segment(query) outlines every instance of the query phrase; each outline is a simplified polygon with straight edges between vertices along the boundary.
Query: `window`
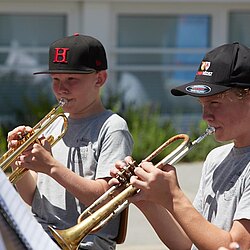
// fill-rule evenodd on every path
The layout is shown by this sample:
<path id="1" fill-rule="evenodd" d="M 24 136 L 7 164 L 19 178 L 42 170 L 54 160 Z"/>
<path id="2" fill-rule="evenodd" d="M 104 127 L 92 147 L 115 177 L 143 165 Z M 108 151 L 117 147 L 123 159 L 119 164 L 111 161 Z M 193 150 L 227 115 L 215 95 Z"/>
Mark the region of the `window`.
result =
<path id="1" fill-rule="evenodd" d="M 250 11 L 248 12 L 231 12 L 229 16 L 229 25 L 230 29 L 229 30 L 229 42 L 233 42 L 237 41 L 247 46 L 250 46 L 250 37 L 249 28 L 247 24 L 250 22 Z"/>
<path id="2" fill-rule="evenodd" d="M 66 15 L 55 15 L 15 14 L 0 14 L 0 32 L 1 36 L 0 45 L 0 86 L 1 90 L 0 107 L 0 123 L 7 117 L 12 116 L 16 109 L 24 106 L 24 99 L 28 97 L 32 100 L 36 100 L 37 96 L 44 91 L 52 95 L 50 89 L 50 84 L 44 80 L 39 82 L 37 78 L 33 76 L 33 72 L 47 68 L 48 58 L 48 49 L 51 42 L 65 35 L 66 35 Z"/>
<path id="3" fill-rule="evenodd" d="M 211 23 L 210 16 L 206 15 L 120 15 L 118 18 L 117 48 L 114 52 L 116 56 L 116 65 L 115 69 L 117 73 L 119 86 L 118 88 L 124 98 L 125 104 L 131 103 L 135 105 L 140 105 L 144 103 L 150 103 L 159 107 L 162 114 L 167 115 L 190 113 L 199 113 L 200 109 L 196 101 L 191 98 L 181 97 L 173 97 L 170 93 L 170 89 L 176 86 L 193 80 L 201 60 L 210 46 L 210 37 Z"/>

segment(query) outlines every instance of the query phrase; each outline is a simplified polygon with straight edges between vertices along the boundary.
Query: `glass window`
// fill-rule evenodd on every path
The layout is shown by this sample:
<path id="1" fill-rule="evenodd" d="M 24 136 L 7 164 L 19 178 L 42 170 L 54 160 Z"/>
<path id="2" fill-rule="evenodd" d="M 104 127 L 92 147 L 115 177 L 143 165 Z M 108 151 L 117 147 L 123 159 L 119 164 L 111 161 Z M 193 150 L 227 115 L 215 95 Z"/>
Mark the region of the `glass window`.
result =
<path id="1" fill-rule="evenodd" d="M 161 113 L 165 115 L 189 113 L 199 113 L 200 109 L 195 100 L 191 98 L 181 97 L 173 97 L 170 93 L 170 89 L 178 85 L 192 81 L 199 66 L 200 62 L 210 45 L 210 37 L 211 23 L 210 16 L 205 15 L 122 15 L 118 17 L 117 49 L 115 50 L 117 60 L 115 69 L 117 73 L 119 85 L 119 91 L 123 91 L 124 102 L 136 104 L 151 103 L 160 107 Z"/>
<path id="2" fill-rule="evenodd" d="M 67 20 L 65 15 L 59 15 L 15 14 L 0 14 L 0 32 L 1 36 L 0 43 L 0 86 L 1 90 L 0 107 L 0 122 L 6 118 L 16 113 L 16 109 L 23 107 L 26 99 L 34 100 L 34 103 L 37 102 L 37 97 L 44 92 L 52 96 L 50 85 L 48 78 L 44 77 L 33 76 L 33 73 L 47 68 L 49 44 L 55 40 L 66 35 L 66 24 Z"/>
<path id="3" fill-rule="evenodd" d="M 250 34 L 248 25 L 245 24 L 248 24 L 250 21 L 250 11 L 248 12 L 231 12 L 229 16 L 229 33 L 228 31 L 229 37 L 229 42 L 233 42 L 237 41 L 246 45 L 246 46 L 250 46 Z"/>
<path id="4" fill-rule="evenodd" d="M 17 52 L 19 48 L 19 50 L 25 51 L 25 55 L 32 57 L 40 62 L 46 64 L 47 54 L 48 45 L 53 41 L 65 35 L 66 33 L 65 26 L 66 28 L 66 16 L 62 15 L 31 15 L 18 14 L 20 15 L 12 14 L 0 14 L 0 33 L 5 35 L 1 36 L 0 44 L 1 54 L 1 62 L 3 63 L 7 60 L 11 53 Z M 44 51 L 40 49 L 43 47 Z"/>

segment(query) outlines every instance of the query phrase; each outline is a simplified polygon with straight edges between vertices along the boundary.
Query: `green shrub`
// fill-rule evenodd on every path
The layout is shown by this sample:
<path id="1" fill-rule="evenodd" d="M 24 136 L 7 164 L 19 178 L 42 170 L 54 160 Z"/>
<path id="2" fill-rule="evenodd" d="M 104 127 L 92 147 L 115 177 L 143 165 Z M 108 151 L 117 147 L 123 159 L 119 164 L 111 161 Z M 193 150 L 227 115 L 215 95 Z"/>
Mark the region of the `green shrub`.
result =
<path id="1" fill-rule="evenodd" d="M 171 137 L 177 133 L 170 122 L 164 122 L 162 125 L 160 122 L 160 114 L 158 110 L 154 110 L 149 106 L 145 106 L 137 109 L 129 108 L 123 115 L 128 124 L 129 129 L 133 137 L 134 141 L 133 158 L 138 162 L 144 159 L 156 149 L 164 142 Z M 155 160 L 159 159 L 159 157 L 156 157 Z"/>
<path id="2" fill-rule="evenodd" d="M 7 123 L 0 126 L 0 155 L 4 155 L 2 154 L 7 151 L 7 136 L 8 132 L 18 126 L 23 125 L 31 126 L 32 127 L 38 122 L 51 110 L 53 105 L 52 102 L 51 98 L 48 98 L 47 95 L 42 94 L 37 96 L 37 101 L 36 103 L 28 98 L 29 97 L 24 97 L 23 99 L 24 107 L 26 108 L 20 107 L 22 108 L 13 108 L 13 112 L 15 115 L 15 119 L 13 119 L 13 121 Z"/>
<path id="3" fill-rule="evenodd" d="M 2 155 L 7 151 L 7 147 L 6 132 L 5 130 L 2 125 L 0 128 L 0 155 Z"/>
<path id="4" fill-rule="evenodd" d="M 17 126 L 20 125 L 24 124 L 32 127 L 36 124 L 46 115 L 47 115 L 52 108 L 55 103 L 56 105 L 56 100 L 54 99 L 48 98 L 47 95 L 41 94 L 37 96 L 37 98 L 36 102 L 30 99 L 26 96 L 23 99 L 23 101 L 25 108 L 15 108 L 14 112 L 16 117 L 17 122 Z"/>
<path id="5" fill-rule="evenodd" d="M 144 159 L 162 144 L 173 136 L 177 134 L 177 133 L 171 121 L 167 121 L 163 123 L 160 123 L 160 114 L 158 110 L 154 110 L 148 106 L 136 109 L 134 108 L 129 108 L 123 115 L 127 122 L 131 133 L 134 139 L 134 143 L 133 158 L 138 162 Z M 217 146 L 221 145 L 221 143 L 216 142 L 213 135 L 210 135 L 201 142 L 191 150 L 180 161 L 185 162 L 200 161 L 204 161 L 207 155 L 211 150 Z M 197 128 L 191 128 L 189 136 L 191 141 L 197 139 L 200 135 L 204 133 L 207 127 L 206 123 L 202 120 Z M 168 154 L 174 150 L 182 141 L 178 140 L 170 145 L 160 154 L 155 159 L 155 163 L 162 159 Z"/>

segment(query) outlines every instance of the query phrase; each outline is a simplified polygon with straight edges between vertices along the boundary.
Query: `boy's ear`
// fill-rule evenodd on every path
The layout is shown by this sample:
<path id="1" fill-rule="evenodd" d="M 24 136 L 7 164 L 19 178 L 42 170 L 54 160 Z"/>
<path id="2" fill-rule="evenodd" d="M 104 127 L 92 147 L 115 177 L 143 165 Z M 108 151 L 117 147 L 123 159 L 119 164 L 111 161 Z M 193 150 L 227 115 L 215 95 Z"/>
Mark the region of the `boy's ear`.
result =
<path id="1" fill-rule="evenodd" d="M 96 83 L 97 85 L 102 86 L 105 82 L 107 78 L 107 72 L 105 71 L 102 71 L 98 72 L 98 75 Z"/>

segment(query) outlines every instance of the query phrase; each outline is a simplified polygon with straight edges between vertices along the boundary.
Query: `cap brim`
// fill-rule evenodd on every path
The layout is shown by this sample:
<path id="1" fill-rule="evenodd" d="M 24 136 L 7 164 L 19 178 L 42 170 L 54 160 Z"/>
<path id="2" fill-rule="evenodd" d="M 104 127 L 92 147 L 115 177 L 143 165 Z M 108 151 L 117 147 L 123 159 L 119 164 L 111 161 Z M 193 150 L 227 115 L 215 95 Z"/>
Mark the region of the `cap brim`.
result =
<path id="1" fill-rule="evenodd" d="M 189 95 L 192 96 L 197 97 L 210 96 L 226 91 L 233 87 L 222 86 L 220 85 L 203 83 L 191 82 L 177 87 L 172 89 L 171 90 L 172 95 L 177 96 Z"/>
<path id="2" fill-rule="evenodd" d="M 34 75 L 41 74 L 64 74 L 62 73 L 69 74 L 88 74 L 96 72 L 96 70 L 94 69 L 78 70 L 66 70 L 62 69 L 60 70 L 50 70 L 38 72 L 33 73 Z"/>

